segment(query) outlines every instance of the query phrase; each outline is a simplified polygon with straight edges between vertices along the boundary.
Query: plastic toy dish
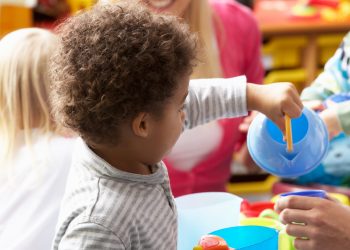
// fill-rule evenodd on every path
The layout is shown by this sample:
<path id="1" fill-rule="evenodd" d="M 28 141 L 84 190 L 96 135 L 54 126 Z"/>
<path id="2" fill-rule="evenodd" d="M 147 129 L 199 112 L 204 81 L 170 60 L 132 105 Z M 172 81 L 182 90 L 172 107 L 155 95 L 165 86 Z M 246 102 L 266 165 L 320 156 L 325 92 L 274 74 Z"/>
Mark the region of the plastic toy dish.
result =
<path id="1" fill-rule="evenodd" d="M 241 205 L 241 212 L 247 217 L 257 217 L 261 214 L 260 213 L 266 209 L 273 209 L 274 207 L 274 203 L 270 201 L 263 201 L 251 202 L 251 203 L 244 199 Z"/>
<path id="2" fill-rule="evenodd" d="M 274 175 L 282 177 L 295 177 L 303 175 L 311 171 L 317 167 L 326 155 L 329 142 L 327 128 L 323 122 L 314 111 L 304 108 L 301 117 L 291 120 L 293 148 L 293 152 L 288 152 L 286 143 L 283 139 L 283 135 L 280 129 L 270 120 L 262 114 L 257 115 L 250 126 L 248 132 L 247 143 L 249 152 L 256 164 L 266 171 Z"/>
<path id="3" fill-rule="evenodd" d="M 348 198 L 348 196 L 344 194 L 338 193 L 327 192 L 328 195 L 333 198 L 337 200 L 343 204 L 349 206 L 350 206 L 349 196 Z M 279 193 L 278 195 L 273 196 L 271 200 L 271 201 L 275 203 L 280 197 Z"/>
<path id="4" fill-rule="evenodd" d="M 319 18 L 319 16 L 320 16 L 318 11 L 317 8 L 303 4 L 298 4 L 294 6 L 293 6 L 291 10 L 291 16 L 292 18 L 301 19 L 312 19 Z"/>
<path id="5" fill-rule="evenodd" d="M 280 194 L 280 197 L 293 196 L 303 196 L 314 197 L 325 198 L 327 197 L 327 193 L 323 190 L 304 190 L 306 191 L 301 191 L 289 192 Z"/>
<path id="6" fill-rule="evenodd" d="M 277 220 L 269 218 L 253 217 L 249 217 L 251 218 L 245 218 L 240 221 L 240 225 L 245 226 L 262 226 L 276 229 L 279 231 L 283 229 L 284 227 L 282 223 Z"/>
<path id="7" fill-rule="evenodd" d="M 279 220 L 279 214 L 273 209 L 266 209 L 262 211 L 259 215 L 260 218 L 268 218 L 276 220 Z"/>

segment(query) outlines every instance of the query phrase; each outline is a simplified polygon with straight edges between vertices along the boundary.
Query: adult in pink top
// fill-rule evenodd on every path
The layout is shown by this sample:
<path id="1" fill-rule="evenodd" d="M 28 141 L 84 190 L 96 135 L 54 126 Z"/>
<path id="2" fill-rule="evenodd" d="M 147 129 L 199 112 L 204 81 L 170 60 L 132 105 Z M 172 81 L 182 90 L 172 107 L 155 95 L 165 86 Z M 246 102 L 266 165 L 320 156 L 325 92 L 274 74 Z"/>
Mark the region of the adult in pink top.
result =
<path id="1" fill-rule="evenodd" d="M 150 8 L 156 11 L 168 12 L 182 17 L 189 23 L 192 30 L 198 33 L 203 45 L 203 54 L 200 59 L 205 63 L 198 65 L 191 78 L 223 77 L 227 78 L 242 75 L 246 75 L 248 82 L 262 82 L 264 73 L 262 65 L 260 52 L 261 36 L 255 19 L 251 11 L 246 7 L 232 0 L 143 0 Z M 225 187 L 230 175 L 230 168 L 234 151 L 239 149 L 246 139 L 246 134 L 240 132 L 238 128 L 243 118 L 221 120 L 184 132 L 170 154 L 165 160 L 168 168 L 172 190 L 175 196 L 198 192 L 213 191 L 225 191 Z"/>

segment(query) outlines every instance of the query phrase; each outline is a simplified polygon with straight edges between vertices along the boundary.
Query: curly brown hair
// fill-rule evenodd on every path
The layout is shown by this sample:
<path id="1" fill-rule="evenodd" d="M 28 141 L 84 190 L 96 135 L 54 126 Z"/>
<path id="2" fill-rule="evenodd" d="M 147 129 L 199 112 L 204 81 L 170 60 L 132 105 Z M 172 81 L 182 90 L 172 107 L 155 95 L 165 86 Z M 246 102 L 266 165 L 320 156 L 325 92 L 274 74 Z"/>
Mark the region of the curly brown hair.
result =
<path id="1" fill-rule="evenodd" d="M 129 121 L 141 112 L 150 112 L 161 115 L 162 108 L 177 87 L 180 78 L 186 74 L 190 74 L 196 61 L 197 45 L 197 37 L 190 33 L 188 26 L 180 21 L 175 17 L 151 13 L 141 5 L 118 2 L 119 3 L 99 4 L 90 10 L 67 19 L 58 29 L 60 40 L 60 45 L 51 61 L 51 70 L 50 74 L 52 79 L 51 98 L 54 116 L 63 125 L 77 132 L 88 143 L 116 144 L 118 140 L 118 128 L 124 121 Z"/>

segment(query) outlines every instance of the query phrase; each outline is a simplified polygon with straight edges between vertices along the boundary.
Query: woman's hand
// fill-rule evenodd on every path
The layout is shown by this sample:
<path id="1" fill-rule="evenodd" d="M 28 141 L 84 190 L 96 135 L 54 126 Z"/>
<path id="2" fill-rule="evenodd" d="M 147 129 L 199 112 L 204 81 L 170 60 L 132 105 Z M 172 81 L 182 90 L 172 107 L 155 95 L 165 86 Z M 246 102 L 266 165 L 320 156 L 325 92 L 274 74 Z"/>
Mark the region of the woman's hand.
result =
<path id="1" fill-rule="evenodd" d="M 275 206 L 276 211 L 280 213 L 280 218 L 283 223 L 287 224 L 286 231 L 289 235 L 296 237 L 294 244 L 296 249 L 305 250 L 341 250 L 350 249 L 350 208 L 332 200 L 312 197 L 296 196 L 282 197 L 278 200 Z"/>

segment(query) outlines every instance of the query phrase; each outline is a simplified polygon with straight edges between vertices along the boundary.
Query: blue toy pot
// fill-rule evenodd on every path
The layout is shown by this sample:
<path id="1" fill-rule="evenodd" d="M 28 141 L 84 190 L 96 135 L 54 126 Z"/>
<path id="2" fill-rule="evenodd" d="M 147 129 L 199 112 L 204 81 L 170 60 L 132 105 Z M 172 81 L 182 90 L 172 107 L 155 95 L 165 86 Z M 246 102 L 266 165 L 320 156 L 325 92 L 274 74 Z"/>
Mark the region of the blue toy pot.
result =
<path id="1" fill-rule="evenodd" d="M 286 143 L 283 139 L 283 135 L 280 129 L 270 120 L 262 114 L 257 115 L 249 127 L 247 141 L 248 149 L 252 157 L 256 164 L 268 172 L 277 176 L 284 177 L 295 177 L 306 174 L 318 166 L 322 160 L 326 155 L 329 142 L 327 128 L 323 122 L 314 111 L 304 108 L 300 117 L 292 120 L 293 152 L 288 152 L 286 148 Z"/>
<path id="2" fill-rule="evenodd" d="M 280 194 L 281 197 L 292 196 L 306 196 L 311 197 L 326 198 L 327 196 L 326 192 L 323 190 L 305 190 L 301 191 L 289 192 Z"/>
<path id="3" fill-rule="evenodd" d="M 260 226 L 238 226 L 234 227 L 225 228 L 211 233 L 210 234 L 219 236 L 225 240 L 230 248 L 234 248 L 236 250 L 278 250 L 278 231 L 272 228 Z"/>

